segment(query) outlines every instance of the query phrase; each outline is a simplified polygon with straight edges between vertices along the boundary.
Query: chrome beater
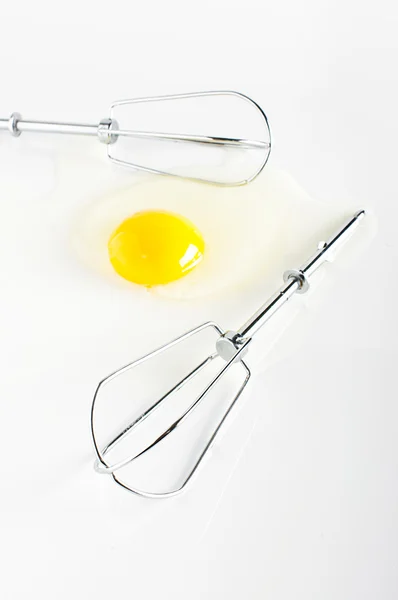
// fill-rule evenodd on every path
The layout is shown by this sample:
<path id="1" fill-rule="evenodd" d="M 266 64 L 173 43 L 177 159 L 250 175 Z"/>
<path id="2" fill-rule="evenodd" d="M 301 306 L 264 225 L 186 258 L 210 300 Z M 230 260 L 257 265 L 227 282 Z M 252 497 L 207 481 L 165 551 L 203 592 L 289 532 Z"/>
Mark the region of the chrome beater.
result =
<path id="1" fill-rule="evenodd" d="M 119 165 L 153 173 L 175 175 L 181 177 L 226 185 L 239 185 L 249 182 L 259 174 L 267 162 L 271 147 L 270 132 L 266 116 L 260 106 L 249 97 L 234 91 L 211 91 L 174 95 L 140 98 L 117 101 L 110 106 L 110 115 L 96 124 L 24 120 L 16 111 L 7 119 L 0 119 L 0 130 L 8 131 L 13 137 L 19 137 L 22 132 L 53 133 L 96 137 L 107 146 L 107 153 L 110 160 Z"/>
<path id="2" fill-rule="evenodd" d="M 227 418 L 250 379 L 251 374 L 246 362 L 246 356 L 254 334 L 296 293 L 303 294 L 309 289 L 309 280 L 316 270 L 326 261 L 331 261 L 337 248 L 352 234 L 365 214 L 363 209 L 354 214 L 346 224 L 326 242 L 321 242 L 316 253 L 299 268 L 286 271 L 283 276 L 284 284 L 269 300 L 259 308 L 253 316 L 236 331 L 226 331 L 214 322 L 205 323 L 111 374 L 100 382 L 94 396 L 91 413 L 91 426 L 94 445 L 97 457 L 95 468 L 99 473 L 111 474 L 116 482 L 130 491 L 143 497 L 164 498 L 174 495 L 182 491 L 193 476 L 214 442 Z M 102 447 L 98 442 L 95 422 L 97 401 L 104 387 L 120 376 L 206 330 L 211 329 L 216 333 L 217 339 L 215 345 L 209 355 L 168 389 L 137 417 L 131 420 Z M 204 399 L 217 385 L 234 365 L 239 365 L 243 373 L 243 380 L 205 443 L 195 458 L 193 465 L 179 483 L 170 490 L 158 492 L 144 491 L 127 482 L 118 475 L 138 459 L 157 448 L 163 442 L 197 409 Z M 141 424 L 158 410 L 167 399 L 173 405 L 172 397 L 217 358 L 224 363 L 200 393 L 190 400 L 183 412 L 141 449 L 111 464 L 108 456 L 118 444 L 131 435 Z"/>

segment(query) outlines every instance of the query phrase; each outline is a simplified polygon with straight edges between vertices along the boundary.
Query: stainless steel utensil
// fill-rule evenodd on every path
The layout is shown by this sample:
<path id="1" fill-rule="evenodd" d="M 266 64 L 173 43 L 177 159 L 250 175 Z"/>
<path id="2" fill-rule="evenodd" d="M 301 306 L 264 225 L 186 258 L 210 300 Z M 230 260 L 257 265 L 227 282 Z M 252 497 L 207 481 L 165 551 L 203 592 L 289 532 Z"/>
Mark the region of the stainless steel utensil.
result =
<path id="1" fill-rule="evenodd" d="M 0 119 L 0 130 L 8 130 L 12 136 L 19 137 L 24 132 L 70 134 L 96 137 L 107 146 L 108 157 L 116 164 L 153 173 L 167 174 L 226 185 L 239 185 L 248 182 L 259 174 L 267 162 L 271 147 L 270 132 L 267 118 L 258 104 L 245 95 L 232 91 L 210 91 L 194 93 L 142 98 L 114 102 L 110 108 L 110 115 L 96 124 L 25 120 L 15 111 L 8 119 Z"/>
<path id="2" fill-rule="evenodd" d="M 365 210 L 360 210 L 333 236 L 327 242 L 320 242 L 317 252 L 298 269 L 287 270 L 284 274 L 284 284 L 253 316 L 236 331 L 226 331 L 214 322 L 205 323 L 116 371 L 100 382 L 95 393 L 92 405 L 91 418 L 92 436 L 97 457 L 95 468 L 100 473 L 111 474 L 116 482 L 130 491 L 141 496 L 148 497 L 164 498 L 181 492 L 192 478 L 218 435 L 224 423 L 250 379 L 250 371 L 246 361 L 246 356 L 254 334 L 294 295 L 305 293 L 309 287 L 309 280 L 315 271 L 326 261 L 330 261 L 334 256 L 335 251 L 354 231 L 365 214 Z M 203 445 L 197 452 L 192 464 L 177 485 L 168 490 L 158 491 L 145 491 L 130 483 L 130 475 L 127 479 L 122 474 L 133 464 L 158 448 L 187 420 L 203 401 L 220 383 L 227 373 L 236 366 L 240 369 L 243 379 L 227 404 L 220 418 Z M 198 349 L 195 341 L 206 329 L 216 333 L 216 340 L 211 350 L 181 377 L 171 384 L 167 383 L 162 393 L 154 401 L 150 401 L 142 413 L 130 419 L 121 427 L 116 424 L 116 433 L 102 446 L 97 438 L 96 417 L 97 403 L 104 387 L 132 370 L 145 364 L 149 365 L 157 357 L 164 356 L 167 363 L 167 357 L 164 353 L 179 345 L 184 344 L 184 356 L 188 356 Z M 184 387 L 189 387 L 194 380 L 218 359 L 222 362 L 222 367 L 209 380 L 201 391 L 188 400 L 180 414 L 143 443 L 142 447 L 127 451 L 127 455 L 110 462 L 110 456 L 123 442 L 137 434 L 145 421 L 149 424 L 155 413 L 166 404 L 179 411 L 176 397 Z M 145 386 L 151 384 L 163 375 L 157 367 L 150 375 Z M 131 410 L 131 406 L 137 399 L 132 388 L 127 399 L 127 410 Z M 163 374 L 168 376 L 176 364 L 171 360 L 165 367 Z M 110 396 L 110 415 L 114 409 L 114 396 Z M 185 343 L 190 341 L 193 343 L 188 347 Z"/>

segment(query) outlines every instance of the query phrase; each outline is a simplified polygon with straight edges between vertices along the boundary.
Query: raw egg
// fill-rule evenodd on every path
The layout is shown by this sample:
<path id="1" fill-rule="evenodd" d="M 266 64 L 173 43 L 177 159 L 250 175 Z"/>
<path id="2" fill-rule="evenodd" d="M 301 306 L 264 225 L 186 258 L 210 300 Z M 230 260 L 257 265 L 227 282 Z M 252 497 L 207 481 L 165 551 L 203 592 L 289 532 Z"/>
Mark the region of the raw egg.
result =
<path id="1" fill-rule="evenodd" d="M 166 284 L 179 279 L 187 274 L 202 260 L 205 246 L 204 240 L 201 234 L 189 220 L 179 215 L 162 210 L 146 210 L 139 212 L 124 220 L 111 235 L 108 244 L 108 249 L 110 261 L 115 271 L 126 280 L 149 287 Z"/>
<path id="2" fill-rule="evenodd" d="M 328 231 L 334 215 L 341 213 L 334 205 L 329 209 L 319 202 L 313 200 L 284 172 L 268 166 L 263 173 L 248 185 L 237 187 L 223 187 L 163 176 L 137 177 L 137 182 L 118 190 L 112 190 L 102 197 L 95 198 L 75 216 L 74 243 L 80 257 L 90 270 L 97 272 L 112 285 L 122 287 L 134 294 L 149 288 L 151 293 L 174 299 L 190 299 L 217 296 L 218 301 L 230 302 L 231 293 L 259 288 L 264 294 L 264 285 L 269 284 L 271 293 L 280 281 L 281 273 L 300 259 L 299 251 L 305 255 L 317 246 L 319 231 Z"/>

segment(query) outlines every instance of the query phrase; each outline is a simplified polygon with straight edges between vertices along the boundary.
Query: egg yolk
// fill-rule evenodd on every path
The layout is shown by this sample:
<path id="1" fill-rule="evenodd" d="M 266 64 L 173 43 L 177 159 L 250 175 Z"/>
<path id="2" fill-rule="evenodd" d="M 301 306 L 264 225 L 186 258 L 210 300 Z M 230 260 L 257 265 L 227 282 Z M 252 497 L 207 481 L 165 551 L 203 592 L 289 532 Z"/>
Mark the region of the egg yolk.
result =
<path id="1" fill-rule="evenodd" d="M 108 249 L 110 261 L 116 272 L 126 280 L 149 287 L 168 283 L 179 279 L 188 273 L 202 260 L 205 244 L 201 234 L 189 220 L 179 215 L 159 210 L 146 210 L 135 214 L 121 223 L 109 238 Z"/>

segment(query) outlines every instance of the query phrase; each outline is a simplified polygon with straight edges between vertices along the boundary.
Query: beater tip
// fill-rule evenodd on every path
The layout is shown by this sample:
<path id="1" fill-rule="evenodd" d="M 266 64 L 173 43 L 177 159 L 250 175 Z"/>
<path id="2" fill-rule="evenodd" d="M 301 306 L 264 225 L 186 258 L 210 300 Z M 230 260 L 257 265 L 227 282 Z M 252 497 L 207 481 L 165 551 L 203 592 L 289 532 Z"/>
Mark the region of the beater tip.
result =
<path id="1" fill-rule="evenodd" d="M 365 209 L 361 209 L 355 213 L 354 216 L 355 219 L 359 220 L 363 219 L 366 215 L 366 213 Z"/>

